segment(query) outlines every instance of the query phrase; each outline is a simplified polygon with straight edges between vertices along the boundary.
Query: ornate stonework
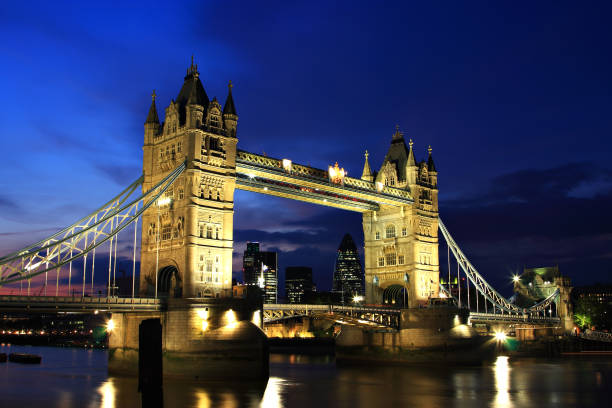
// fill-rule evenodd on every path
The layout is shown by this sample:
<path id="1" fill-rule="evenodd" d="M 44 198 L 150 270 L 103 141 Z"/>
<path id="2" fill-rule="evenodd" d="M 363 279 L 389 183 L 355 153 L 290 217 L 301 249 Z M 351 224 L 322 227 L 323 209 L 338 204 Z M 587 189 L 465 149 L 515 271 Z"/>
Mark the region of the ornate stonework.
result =
<path id="1" fill-rule="evenodd" d="M 183 161 L 187 161 L 187 169 L 164 194 L 158 201 L 158 205 L 150 207 L 142 216 L 143 233 L 142 238 L 140 290 L 141 295 L 154 295 L 157 283 L 157 296 L 196 297 L 231 296 L 233 232 L 233 200 L 235 185 L 236 131 L 237 118 L 230 87 L 224 110 L 215 98 L 209 100 L 199 78 L 197 66 L 192 65 L 188 70 L 178 97 L 169 104 L 165 111 L 165 122 L 159 123 L 154 97 L 145 125 L 144 156 L 144 179 L 143 188 L 146 192 Z"/>
<path id="2" fill-rule="evenodd" d="M 430 149 L 428 160 L 419 163 L 415 159 L 411 140 L 409 150 L 406 146 L 402 134 L 397 130 L 393 136 L 390 148 L 377 174 L 371 174 L 367 157 L 362 179 L 367 180 L 373 178 L 378 186 L 388 186 L 403 190 L 413 198 L 414 204 L 400 207 L 382 205 L 379 211 L 363 212 L 363 224 L 365 248 L 365 268 L 366 302 L 380 304 L 386 289 L 393 287 L 406 289 L 408 307 L 414 307 L 427 303 L 429 298 L 437 297 L 439 284 L 438 231 L 438 201 L 437 174 Z"/>

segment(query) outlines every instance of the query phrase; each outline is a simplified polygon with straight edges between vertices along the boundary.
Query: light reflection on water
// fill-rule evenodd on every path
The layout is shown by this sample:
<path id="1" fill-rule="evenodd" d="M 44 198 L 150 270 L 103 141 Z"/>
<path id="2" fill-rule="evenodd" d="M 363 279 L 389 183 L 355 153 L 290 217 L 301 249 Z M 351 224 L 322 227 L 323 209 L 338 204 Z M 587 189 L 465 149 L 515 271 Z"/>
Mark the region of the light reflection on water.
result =
<path id="1" fill-rule="evenodd" d="M 257 408 L 345 406 L 359 408 L 407 406 L 426 407 L 468 407 L 491 406 L 499 408 L 578 406 L 608 406 L 608 395 L 612 390 L 612 359 L 603 360 L 512 361 L 501 356 L 494 364 L 480 367 L 446 367 L 437 365 L 416 367 L 336 366 L 333 358 L 271 355 L 271 376 L 266 383 L 223 382 L 213 383 L 165 382 L 163 391 L 165 407 L 209 408 L 214 407 L 232 408 L 244 407 Z M 76 407 L 103 408 L 141 407 L 136 378 L 108 377 L 106 373 L 106 352 L 72 349 L 14 347 L 10 350 L 0 348 L 0 352 L 28 352 L 43 355 L 43 362 L 39 367 L 14 364 L 0 364 L 0 407 L 5 408 Z"/>
<path id="2" fill-rule="evenodd" d="M 496 391 L 495 402 L 495 408 L 507 408 L 512 407 L 510 396 L 510 370 L 511 370 L 508 356 L 498 356 L 494 364 L 494 371 Z"/>

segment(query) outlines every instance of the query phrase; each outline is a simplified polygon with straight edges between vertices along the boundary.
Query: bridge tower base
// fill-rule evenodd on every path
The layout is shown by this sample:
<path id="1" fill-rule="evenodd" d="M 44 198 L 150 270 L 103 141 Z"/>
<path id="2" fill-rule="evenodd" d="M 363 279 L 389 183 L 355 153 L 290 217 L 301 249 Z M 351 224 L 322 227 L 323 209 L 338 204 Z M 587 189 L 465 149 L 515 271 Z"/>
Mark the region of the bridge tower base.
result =
<path id="1" fill-rule="evenodd" d="M 262 305 L 243 299 L 170 299 L 166 310 L 159 312 L 127 313 L 113 313 L 112 318 L 115 326 L 109 336 L 109 355 L 108 368 L 109 374 L 129 375 L 134 376 L 138 375 L 139 336 L 139 326 L 143 320 L 158 318 L 162 326 L 162 360 L 164 377 L 172 377 L 190 379 L 222 379 L 226 378 L 259 379 L 267 379 L 269 371 L 267 338 L 260 328 L 262 324 Z"/>

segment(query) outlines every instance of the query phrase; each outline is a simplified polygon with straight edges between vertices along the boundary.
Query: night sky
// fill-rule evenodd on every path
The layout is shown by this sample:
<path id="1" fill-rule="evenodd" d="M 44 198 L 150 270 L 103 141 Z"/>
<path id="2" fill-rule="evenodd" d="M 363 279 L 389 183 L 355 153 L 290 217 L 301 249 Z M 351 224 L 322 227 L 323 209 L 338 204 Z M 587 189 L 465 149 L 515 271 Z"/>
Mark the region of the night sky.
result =
<path id="1" fill-rule="evenodd" d="M 239 116 L 238 148 L 321 168 L 338 161 L 353 177 L 361 177 L 364 150 L 369 150 L 371 167 L 379 168 L 396 125 L 414 141 L 418 159 L 424 159 L 429 144 L 439 173 L 440 215 L 466 254 L 487 280 L 506 295 L 511 291 L 510 275 L 526 267 L 556 265 L 578 285 L 612 281 L 612 141 L 612 69 L 610 5 L 579 2 L 416 2 L 380 3 L 368 2 L 307 2 L 298 6 L 283 2 L 181 2 L 181 6 L 149 1 L 127 7 L 109 2 L 105 7 L 59 6 L 53 2 L 3 2 L 0 6 L 0 65 L 2 162 L 0 166 L 0 255 L 47 236 L 104 203 L 141 174 L 143 126 L 153 89 L 157 91 L 159 115 L 178 92 L 193 53 L 207 94 L 224 102 L 230 79 Z M 318 288 L 330 289 L 336 250 L 346 231 L 362 246 L 361 214 L 236 191 L 234 276 L 239 277 L 245 241 L 260 241 L 265 250 L 278 250 L 281 276 L 288 265 L 312 265 Z M 441 257 L 441 270 L 446 270 L 446 258 Z"/>

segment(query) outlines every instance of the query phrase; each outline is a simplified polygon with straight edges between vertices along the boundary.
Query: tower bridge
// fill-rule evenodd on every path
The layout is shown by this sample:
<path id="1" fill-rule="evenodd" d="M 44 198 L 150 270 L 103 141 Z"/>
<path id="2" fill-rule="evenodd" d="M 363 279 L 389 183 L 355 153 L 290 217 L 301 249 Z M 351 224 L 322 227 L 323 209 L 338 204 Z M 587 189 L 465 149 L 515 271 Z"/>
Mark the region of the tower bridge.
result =
<path id="1" fill-rule="evenodd" d="M 139 320 L 126 314 L 135 311 L 160 315 L 164 304 L 190 316 L 184 321 L 169 314 L 166 321 L 188 332 L 184 339 L 167 340 L 166 347 L 175 341 L 174 350 L 200 350 L 209 333 L 220 333 L 237 319 L 247 327 L 249 321 L 262 322 L 263 316 L 255 317 L 260 306 L 230 306 L 241 310 L 236 317 L 214 300 L 231 298 L 233 235 L 234 190 L 239 189 L 317 204 L 361 213 L 364 238 L 366 305 L 378 305 L 391 302 L 397 307 L 414 309 L 428 307 L 434 299 L 446 296 L 440 285 L 439 230 L 456 261 L 458 276 L 462 271 L 468 279 L 468 308 L 473 307 L 469 300 L 469 284 L 473 286 L 483 299 L 475 308 L 475 318 L 485 318 L 489 313 L 500 319 L 539 319 L 555 304 L 563 326 L 571 320 L 569 305 L 569 282 L 543 301 L 528 308 L 518 307 L 498 293 L 467 259 L 440 219 L 438 209 L 438 175 L 430 146 L 425 160 L 417 160 L 412 139 L 407 143 L 398 128 L 393 133 L 387 153 L 378 171 L 372 171 L 366 151 L 361 178 L 349 177 L 339 163 L 320 169 L 238 149 L 237 114 L 230 81 L 224 106 L 215 98 L 209 99 L 199 77 L 197 66 L 191 63 L 177 97 L 166 106 L 164 121 L 160 121 L 154 92 L 144 127 L 143 174 L 118 195 L 90 214 L 47 238 L 0 258 L 0 285 L 19 285 L 20 296 L 0 296 L 0 309 L 11 310 L 107 310 L 123 316 L 124 324 L 110 345 L 124 351 L 134 347 L 133 331 Z M 133 234 L 132 297 L 121 301 L 110 293 L 115 283 L 118 236 L 121 232 Z M 397 328 L 402 325 L 398 310 L 392 309 L 345 309 L 334 306 L 334 312 L 363 322 Z M 263 312 L 269 318 L 301 313 L 305 307 L 265 305 Z M 108 276 L 106 298 L 88 300 L 85 294 L 94 292 L 94 273 Z M 61 297 L 60 282 L 67 280 L 69 289 L 80 291 L 81 297 Z M 96 266 L 96 249 L 99 256 L 108 257 L 108 270 L 101 271 Z M 44 298 L 32 299 L 31 288 L 38 285 L 44 290 Z M 138 236 L 140 240 L 140 274 L 136 273 L 136 251 Z M 137 275 L 139 279 L 139 293 L 135 291 Z M 332 313 L 329 308 L 315 313 Z M 318 309 L 310 306 L 309 314 Z"/>

